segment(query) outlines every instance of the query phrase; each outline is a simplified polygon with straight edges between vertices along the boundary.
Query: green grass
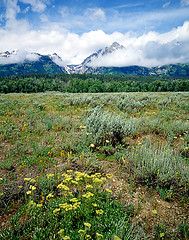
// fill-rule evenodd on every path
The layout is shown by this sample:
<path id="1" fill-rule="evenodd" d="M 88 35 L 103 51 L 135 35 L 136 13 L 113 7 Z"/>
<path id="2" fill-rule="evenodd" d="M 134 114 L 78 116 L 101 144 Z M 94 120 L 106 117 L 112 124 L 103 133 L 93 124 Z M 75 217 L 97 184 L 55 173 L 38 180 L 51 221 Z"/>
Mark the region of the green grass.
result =
<path id="1" fill-rule="evenodd" d="M 120 179 L 126 181 L 124 188 L 134 196 L 134 192 L 137 187 L 145 186 L 146 193 L 150 193 L 152 189 L 158 194 L 162 200 L 169 202 L 175 201 L 183 207 L 188 208 L 188 185 L 189 181 L 188 160 L 189 139 L 188 135 L 189 123 L 189 114 L 188 110 L 189 96 L 187 92 L 179 93 L 114 93 L 82 94 L 51 92 L 31 94 L 0 94 L 0 203 L 3 225 L 0 239 L 63 239 L 67 236 L 73 239 L 112 239 L 113 235 L 122 239 L 148 239 L 153 236 L 161 240 L 163 232 L 168 240 L 173 236 L 167 229 L 168 225 L 157 225 L 155 221 L 151 224 L 151 219 L 140 222 L 132 223 L 139 210 L 128 204 L 123 189 L 120 193 L 117 189 Z M 81 186 L 66 183 L 70 190 L 70 195 L 57 188 L 64 179 L 64 175 L 70 168 L 74 172 L 69 174 L 75 179 L 75 172 L 79 171 L 83 174 L 93 175 L 98 172 L 104 177 L 108 173 L 114 173 L 113 180 L 108 180 L 91 191 L 94 195 L 89 202 L 85 201 L 82 196 L 87 192 L 86 184 L 96 185 L 91 178 L 83 178 Z M 81 205 L 76 209 L 69 210 L 66 214 L 63 209 L 58 210 L 56 214 L 52 211 L 60 208 L 59 205 L 64 203 L 71 204 L 70 199 L 77 198 Z M 175 233 L 177 237 L 187 236 L 188 227 L 182 222 L 176 222 L 180 226 Z M 96 203 L 99 209 L 103 209 L 103 215 L 98 215 L 92 203 Z M 36 182 L 28 183 L 25 178 L 35 179 Z M 151 232 L 147 232 L 144 224 L 150 226 Z M 106 188 L 112 189 L 112 194 L 107 194 Z M 83 223 L 90 223 L 91 227 L 87 229 Z M 36 190 L 29 189 L 31 185 L 35 186 Z M 85 236 L 77 232 L 82 229 Z M 48 194 L 55 196 L 48 199 Z M 96 236 L 97 232 L 104 237 Z M 62 234 L 57 233 L 63 228 Z M 55 175 L 47 177 L 50 173 Z M 26 193 L 31 190 L 31 195 Z"/>

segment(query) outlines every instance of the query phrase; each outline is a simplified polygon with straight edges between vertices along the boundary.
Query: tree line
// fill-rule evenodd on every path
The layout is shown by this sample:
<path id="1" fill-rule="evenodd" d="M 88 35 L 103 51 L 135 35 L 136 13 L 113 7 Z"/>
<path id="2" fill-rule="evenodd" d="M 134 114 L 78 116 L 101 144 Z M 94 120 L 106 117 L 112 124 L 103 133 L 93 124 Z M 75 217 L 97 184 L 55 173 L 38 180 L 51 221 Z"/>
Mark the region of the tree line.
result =
<path id="1" fill-rule="evenodd" d="M 173 92 L 182 91 L 189 91 L 189 78 L 182 78 L 149 76 L 125 76 L 105 75 L 101 74 L 97 75 L 89 74 L 57 74 L 53 75 L 41 74 L 35 74 L 33 75 L 12 76 L 4 78 L 0 78 L 0 93 L 27 93 L 40 92 L 51 91 L 70 92 L 75 93 L 90 92 L 94 93 L 101 92 L 158 92 L 175 91 Z"/>

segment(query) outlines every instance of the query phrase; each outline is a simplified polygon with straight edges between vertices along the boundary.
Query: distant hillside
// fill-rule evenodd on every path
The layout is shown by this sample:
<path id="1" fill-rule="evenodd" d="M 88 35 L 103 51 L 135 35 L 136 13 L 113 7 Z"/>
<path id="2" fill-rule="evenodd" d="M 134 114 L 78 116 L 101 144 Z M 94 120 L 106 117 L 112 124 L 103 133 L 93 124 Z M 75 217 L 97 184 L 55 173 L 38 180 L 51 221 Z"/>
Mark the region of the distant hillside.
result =
<path id="1" fill-rule="evenodd" d="M 84 73 L 103 74 L 122 75 L 142 76 L 165 76 L 184 77 L 189 77 L 189 64 L 170 64 L 172 65 L 167 65 L 159 67 L 155 67 L 151 68 L 137 66 L 119 67 L 99 67 L 95 68 L 89 67 L 86 69 Z"/>
<path id="2" fill-rule="evenodd" d="M 53 74 L 62 73 L 63 71 L 60 66 L 59 66 L 52 61 L 49 56 L 45 56 L 41 55 L 38 61 L 25 61 L 22 63 L 18 63 L 10 64 L 0 65 L 0 75 L 1 77 L 15 75 L 21 75 L 38 73 L 41 74 Z"/>

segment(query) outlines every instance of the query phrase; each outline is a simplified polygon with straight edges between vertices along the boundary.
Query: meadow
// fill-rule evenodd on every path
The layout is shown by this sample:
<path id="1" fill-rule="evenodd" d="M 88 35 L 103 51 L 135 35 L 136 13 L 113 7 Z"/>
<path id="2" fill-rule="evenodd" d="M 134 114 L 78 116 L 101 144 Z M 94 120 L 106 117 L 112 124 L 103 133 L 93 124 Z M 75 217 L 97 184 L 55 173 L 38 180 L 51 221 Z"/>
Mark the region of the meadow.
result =
<path id="1" fill-rule="evenodd" d="M 89 239 L 122 239 L 189 239 L 189 159 L 189 92 L 107 93 L 74 93 L 46 92 L 44 93 L 16 93 L 0 94 L 0 230 L 1 228 L 0 239 L 70 239 L 74 240 Z"/>

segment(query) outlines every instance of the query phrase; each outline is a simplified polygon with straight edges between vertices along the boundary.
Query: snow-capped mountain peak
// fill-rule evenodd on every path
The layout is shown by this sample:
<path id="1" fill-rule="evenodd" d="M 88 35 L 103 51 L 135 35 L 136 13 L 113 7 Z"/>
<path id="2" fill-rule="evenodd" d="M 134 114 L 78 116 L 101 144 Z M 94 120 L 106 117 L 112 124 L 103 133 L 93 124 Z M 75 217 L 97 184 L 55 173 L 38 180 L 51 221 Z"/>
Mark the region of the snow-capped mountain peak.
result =
<path id="1" fill-rule="evenodd" d="M 105 55 L 110 54 L 115 51 L 125 49 L 124 46 L 123 46 L 116 42 L 113 43 L 108 47 L 103 48 L 105 49 L 101 49 L 96 52 L 92 54 L 84 60 L 81 64 L 83 65 L 87 65 L 98 58 L 100 58 L 100 57 Z"/>
<path id="2" fill-rule="evenodd" d="M 124 46 L 123 46 L 116 42 L 114 42 L 114 44 L 113 42 L 111 46 L 107 47 L 102 51 L 102 55 L 105 55 L 111 53 L 115 51 L 124 49 Z"/>
<path id="3" fill-rule="evenodd" d="M 112 53 L 116 51 L 125 49 L 125 47 L 116 42 L 114 42 L 108 47 L 103 48 L 105 49 L 101 49 L 96 52 L 92 54 L 84 60 L 81 64 L 77 65 L 67 65 L 65 68 L 66 72 L 69 73 L 83 73 L 87 71 L 87 70 L 94 61 L 103 57 L 106 55 L 107 56 Z"/>

